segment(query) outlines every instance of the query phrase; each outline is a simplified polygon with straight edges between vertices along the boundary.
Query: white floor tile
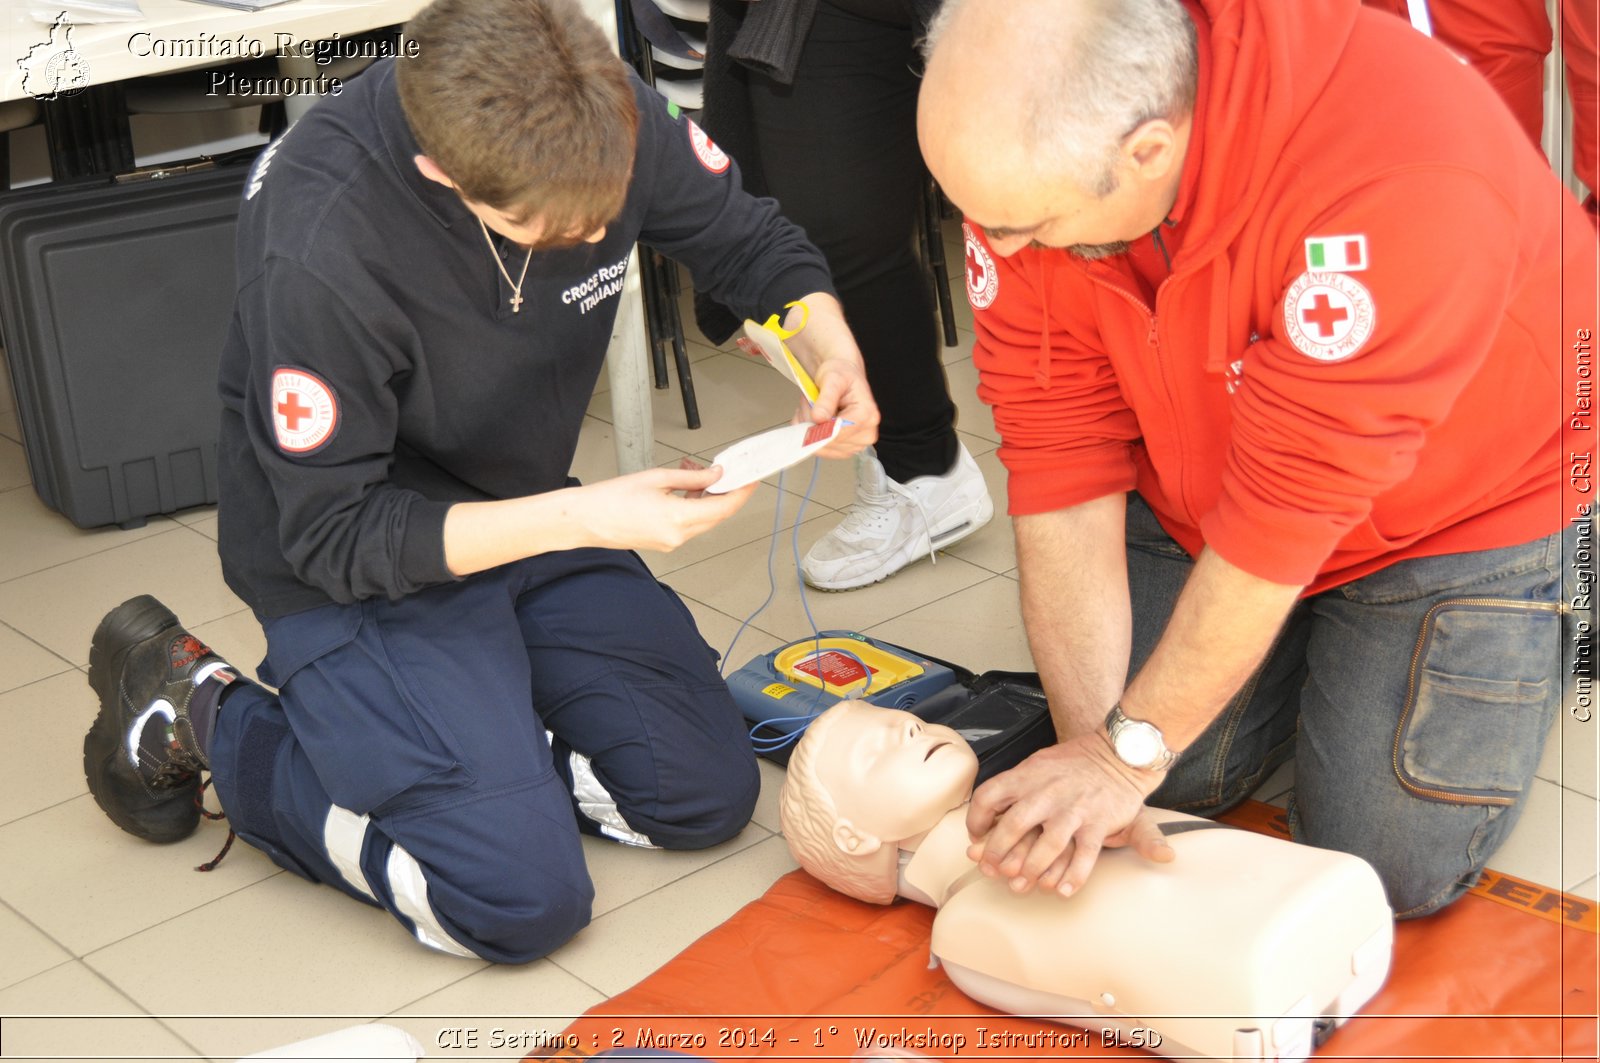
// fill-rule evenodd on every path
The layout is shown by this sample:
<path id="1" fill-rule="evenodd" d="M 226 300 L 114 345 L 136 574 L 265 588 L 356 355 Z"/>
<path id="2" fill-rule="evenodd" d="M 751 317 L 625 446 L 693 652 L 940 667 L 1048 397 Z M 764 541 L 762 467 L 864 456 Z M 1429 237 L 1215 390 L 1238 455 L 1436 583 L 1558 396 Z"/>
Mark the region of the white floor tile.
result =
<path id="1" fill-rule="evenodd" d="M 1595 877 L 1600 871 L 1600 851 L 1597 847 L 1597 825 L 1600 821 L 1600 804 L 1594 798 L 1565 789 L 1562 793 L 1562 842 L 1561 846 L 1562 868 L 1560 881 L 1564 889 L 1574 887 Z"/>
<path id="2" fill-rule="evenodd" d="M 190 508 L 170 515 L 172 520 L 190 526 L 210 520 L 215 520 L 218 508 L 214 505 L 204 505 Z"/>
<path id="3" fill-rule="evenodd" d="M 13 985 L 74 959 L 72 955 L 42 931 L 7 906 L 0 905 L 0 954 L 5 957 L 4 967 L 0 967 L 0 990 Z"/>
<path id="4" fill-rule="evenodd" d="M 961 327 L 959 307 L 965 303 L 965 296 L 958 282 L 954 293 L 958 314 L 957 344 L 952 347 L 943 345 L 942 327 L 940 337 L 942 362 L 947 365 L 971 358 L 976 337 L 970 326 L 970 319 L 967 327 Z M 970 306 L 968 312 L 970 316 Z"/>
<path id="5" fill-rule="evenodd" d="M 87 793 L 83 767 L 82 741 L 99 706 L 83 672 L 71 668 L 55 676 L 0 694 L 0 728 L 9 735 L 26 736 L 31 750 L 30 755 L 13 757 L 0 779 L 0 824 L 15 821 Z"/>
<path id="6" fill-rule="evenodd" d="M 236 613 L 246 606 L 224 584 L 215 543 L 192 529 L 164 521 L 164 532 L 0 584 L 0 619 L 76 664 L 87 664 L 92 634 L 101 617 L 124 600 L 140 594 L 152 594 L 162 600 L 187 625 L 196 625 Z"/>
<path id="7" fill-rule="evenodd" d="M 760 543 L 764 560 L 766 547 L 776 535 L 778 543 L 773 570 L 793 572 L 794 565 L 790 535 L 797 510 L 797 500 L 763 484 L 758 487 L 750 500 L 729 518 L 670 552 L 641 551 L 640 555 L 659 579 L 747 544 Z M 804 515 L 808 521 L 837 519 L 821 507 L 811 506 Z M 764 561 L 757 571 L 765 584 Z M 776 512 L 779 498 L 783 500 L 783 513 Z"/>
<path id="8" fill-rule="evenodd" d="M 1596 877 L 1569 888 L 1566 892 L 1589 900 L 1600 900 L 1600 877 Z"/>
<path id="9" fill-rule="evenodd" d="M 856 464 L 854 458 L 841 459 L 817 459 L 799 464 L 786 470 L 782 478 L 782 488 L 790 497 L 785 503 L 786 512 L 794 512 L 801 500 L 805 500 L 805 518 L 832 510 L 842 511 L 856 500 Z M 774 476 L 764 482 L 777 486 L 780 477 Z"/>
<path id="10" fill-rule="evenodd" d="M 20 445 L 22 438 L 19 419 L 14 411 L 0 412 L 0 436 Z"/>
<path id="11" fill-rule="evenodd" d="M 618 476 L 614 428 L 610 422 L 593 416 L 586 416 L 580 434 L 578 444 L 569 474 L 586 484 Z M 677 460 L 684 456 L 683 452 L 657 442 L 653 446 L 651 464 L 657 466 L 676 464 Z"/>
<path id="12" fill-rule="evenodd" d="M 992 410 L 978 398 L 976 393 L 978 376 L 972 361 L 968 359 L 948 365 L 946 370 L 951 396 L 957 407 L 958 413 L 957 426 L 960 431 L 998 443 L 1001 439 L 995 427 Z"/>
<path id="13" fill-rule="evenodd" d="M 751 821 L 775 834 L 781 834 L 781 828 L 779 810 L 779 795 L 786 773 L 785 768 L 763 757 L 758 759 L 758 767 L 761 777 L 761 790 Z"/>
<path id="14" fill-rule="evenodd" d="M 87 956 L 85 961 L 117 988 L 153 1014 L 176 1017 L 167 1020 L 173 1029 L 211 1058 L 229 1059 L 317 1033 L 264 1028 L 229 1016 L 345 1016 L 355 1020 L 386 1015 L 487 966 L 483 961 L 444 955 L 423 947 L 387 912 L 358 902 L 332 888 L 316 885 L 286 873 L 252 885 Z M 206 962 L 203 978 L 154 978 L 150 970 L 150 954 L 172 948 L 174 942 L 204 942 L 209 956 L 225 955 L 230 962 Z M 197 1007 L 197 993 L 203 993 L 203 1007 Z"/>
<path id="15" fill-rule="evenodd" d="M 159 1060 L 194 1060 L 197 1050 L 163 1022 L 151 1016 L 80 961 L 60 965 L 0 992 L 0 1014 L 5 1015 L 4 1050 L 5 1059 L 41 1058 L 56 1059 L 135 1058 Z M 192 997 L 199 989 L 185 978 Z"/>
<path id="16" fill-rule="evenodd" d="M 1569 711 L 1563 711 L 1547 739 L 1540 765 L 1537 771 L 1538 777 L 1592 797 L 1600 796 L 1600 784 L 1596 781 L 1600 772 L 1600 716 L 1583 721 Z"/>
<path id="17" fill-rule="evenodd" d="M 966 296 L 964 283 L 957 276 L 952 283 L 954 297 L 953 302 L 954 315 L 959 330 L 969 333 L 974 331 L 974 323 L 972 307 Z"/>
<path id="18" fill-rule="evenodd" d="M 6 626 L 0 624 L 0 692 L 23 686 L 72 668 L 71 663 L 64 658 L 43 648 L 30 639 Z"/>
<path id="19" fill-rule="evenodd" d="M 979 458 L 997 451 L 999 446 L 997 441 L 966 433 L 958 429 L 957 436 L 975 458 Z M 997 480 L 989 479 L 991 494 L 1003 497 L 1005 485 L 1004 475 Z M 994 466 L 1003 473 L 1003 466 Z"/>
<path id="20" fill-rule="evenodd" d="M 554 964 L 611 997 L 629 987 L 708 931 L 719 925 L 745 904 L 759 897 L 778 877 L 796 867 L 782 838 L 774 836 L 600 918 L 549 958 Z"/>
<path id="21" fill-rule="evenodd" d="M 0 897 L 28 921 L 78 957 L 140 933 L 279 872 L 264 855 L 239 842 L 215 871 L 201 874 L 192 869 L 216 856 L 228 832 L 222 824 L 205 822 L 192 838 L 170 845 L 151 845 L 119 830 L 86 794 L 0 827 Z M 280 914 L 289 922 L 297 918 L 288 904 Z M 0 971 L 10 961 L 0 957 Z M 74 774 L 81 784 L 81 769 Z"/>
<path id="22" fill-rule="evenodd" d="M 651 391 L 655 440 L 687 453 L 714 452 L 739 439 L 788 422 L 796 409 L 798 394 L 793 385 L 769 367 L 760 365 L 741 355 L 720 354 L 695 364 L 693 376 L 704 423 L 701 429 L 687 429 L 681 401 L 676 390 Z M 609 399 L 603 394 L 590 402 L 588 413 L 610 424 L 611 418 Z"/>
<path id="23" fill-rule="evenodd" d="M 173 530 L 174 522 L 161 518 L 152 518 L 144 528 L 128 530 L 109 528 L 86 530 L 76 528 L 65 518 L 45 507 L 30 487 L 19 487 L 0 493 L 0 542 L 5 546 L 0 552 L 0 583 L 8 580 Z"/>
<path id="24" fill-rule="evenodd" d="M 422 1043 L 430 1059 L 505 1057 L 548 1053 L 561 1044 L 556 1038 L 577 1016 L 605 999 L 605 995 L 546 960 L 519 967 L 492 966 L 426 996 L 382 1020 L 406 1030 Z"/>
<path id="25" fill-rule="evenodd" d="M 1016 553 L 1012 520 L 1006 512 L 1006 473 L 990 443 L 990 449 L 975 459 L 985 478 L 994 508 L 994 514 L 990 521 L 977 532 L 948 548 L 948 553 L 997 574 L 1009 571 L 1016 567 Z"/>
<path id="26" fill-rule="evenodd" d="M 869 628 L 865 633 L 905 648 L 956 663 L 978 673 L 991 670 L 1028 671 L 1036 670 L 1027 644 L 1018 604 L 1016 583 L 994 575 L 973 586 Z"/>
<path id="27" fill-rule="evenodd" d="M 989 578 L 991 573 L 946 553 L 935 564 L 919 561 L 886 581 L 852 591 L 829 593 L 807 588 L 803 596 L 818 629 L 862 630 L 903 614 Z M 667 582 L 682 594 L 708 604 L 729 616 L 749 616 L 767 596 L 766 543 L 752 543 L 671 574 Z M 796 639 L 811 633 L 794 573 L 792 556 L 775 564 L 779 582 L 772 603 L 754 623 L 782 639 Z M 808 521 L 800 530 L 800 556 L 830 525 L 825 521 Z M 760 573 L 741 578 L 733 573 Z"/>
<path id="28" fill-rule="evenodd" d="M 1559 889 L 1584 882 L 1596 875 L 1596 800 L 1564 789 L 1543 780 L 1535 780 L 1522 816 L 1511 836 L 1487 863 L 1492 868 L 1529 881 Z"/>
<path id="29" fill-rule="evenodd" d="M 26 456 L 21 445 L 7 438 L 0 438 L 0 492 L 29 485 L 31 481 Z"/>
<path id="30" fill-rule="evenodd" d="M 752 823 L 732 839 L 712 848 L 692 851 L 646 850 L 588 836 L 582 838 L 584 854 L 595 889 L 593 914 L 596 919 L 658 890 L 680 881 L 712 865 L 771 837 L 773 832 Z"/>

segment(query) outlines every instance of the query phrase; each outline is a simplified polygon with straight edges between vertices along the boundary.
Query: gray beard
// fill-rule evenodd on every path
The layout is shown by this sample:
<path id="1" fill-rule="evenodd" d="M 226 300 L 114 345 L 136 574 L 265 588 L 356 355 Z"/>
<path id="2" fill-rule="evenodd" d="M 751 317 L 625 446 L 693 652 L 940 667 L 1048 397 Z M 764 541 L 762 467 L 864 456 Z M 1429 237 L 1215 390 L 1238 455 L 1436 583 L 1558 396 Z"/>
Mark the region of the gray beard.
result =
<path id="1" fill-rule="evenodd" d="M 1126 253 L 1130 245 L 1124 241 L 1116 241 L 1111 243 L 1097 244 L 1077 244 L 1068 246 L 1067 250 L 1073 255 L 1082 259 L 1092 261 Z"/>

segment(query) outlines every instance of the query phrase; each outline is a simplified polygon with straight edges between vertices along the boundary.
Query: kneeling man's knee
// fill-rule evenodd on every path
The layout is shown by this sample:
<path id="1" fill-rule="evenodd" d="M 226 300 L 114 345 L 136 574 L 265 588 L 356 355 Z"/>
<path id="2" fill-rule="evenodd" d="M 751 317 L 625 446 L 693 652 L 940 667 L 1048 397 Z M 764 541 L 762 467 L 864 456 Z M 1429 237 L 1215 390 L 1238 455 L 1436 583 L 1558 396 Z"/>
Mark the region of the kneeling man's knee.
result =
<path id="1" fill-rule="evenodd" d="M 481 838 L 463 847 L 480 850 L 476 853 L 464 853 L 458 865 L 430 874 L 430 893 L 433 907 L 452 936 L 475 955 L 497 963 L 525 963 L 542 957 L 563 945 L 590 922 L 594 892 L 575 832 L 547 833 L 542 839 L 509 831 L 510 835 L 492 844 Z"/>
<path id="2" fill-rule="evenodd" d="M 1295 840 L 1310 845 L 1352 853 L 1372 865 L 1379 877 L 1397 919 L 1415 918 L 1435 913 L 1459 898 L 1476 883 L 1488 861 L 1515 824 L 1520 806 L 1451 804 L 1418 800 L 1420 815 L 1409 820 L 1325 821 L 1293 811 L 1290 818 Z"/>
<path id="3" fill-rule="evenodd" d="M 754 758 L 746 749 L 724 757 L 716 767 L 686 778 L 671 792 L 665 794 L 653 837 L 657 845 L 671 849 L 699 849 L 719 844 L 737 835 L 749 822 L 759 793 L 760 777 Z"/>

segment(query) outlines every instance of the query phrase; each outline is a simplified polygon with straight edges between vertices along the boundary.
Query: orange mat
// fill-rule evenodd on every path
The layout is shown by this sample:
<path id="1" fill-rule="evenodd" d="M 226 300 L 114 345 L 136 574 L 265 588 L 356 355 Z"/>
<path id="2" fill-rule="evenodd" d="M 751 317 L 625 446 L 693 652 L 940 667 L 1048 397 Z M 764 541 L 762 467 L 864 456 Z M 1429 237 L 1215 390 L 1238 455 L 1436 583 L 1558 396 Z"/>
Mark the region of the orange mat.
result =
<path id="1" fill-rule="evenodd" d="M 631 989 L 592 1009 L 566 1030 L 565 1047 L 529 1059 L 580 1060 L 609 1048 L 656 1047 L 719 1059 L 852 1059 L 908 1052 L 938 1060 L 1150 1058 L 1146 1051 L 1079 1028 L 1002 1015 L 965 997 L 928 961 L 932 909 L 910 902 L 875 907 L 838 895 L 797 870 Z M 1597 974 L 1600 970 L 1595 903 L 1492 872 L 1468 895 L 1437 916 L 1398 924 L 1390 981 L 1365 1009 L 1317 1049 L 1317 1059 L 1538 1060 L 1596 1060 Z M 1280 810 L 1252 802 L 1222 818 L 1265 833 L 1285 833 Z"/>

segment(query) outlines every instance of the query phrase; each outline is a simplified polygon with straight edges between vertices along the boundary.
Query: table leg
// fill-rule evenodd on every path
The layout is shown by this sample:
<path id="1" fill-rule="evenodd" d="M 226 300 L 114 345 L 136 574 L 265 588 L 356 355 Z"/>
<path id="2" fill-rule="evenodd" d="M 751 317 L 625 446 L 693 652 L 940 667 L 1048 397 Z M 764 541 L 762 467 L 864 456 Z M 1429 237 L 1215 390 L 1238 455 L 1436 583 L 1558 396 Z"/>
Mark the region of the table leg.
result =
<path id="1" fill-rule="evenodd" d="M 641 293 L 639 253 L 636 247 L 629 259 L 627 278 L 619 299 L 618 311 L 607 353 L 607 361 L 618 471 L 623 475 L 653 466 L 653 424 L 649 364 Z"/>

